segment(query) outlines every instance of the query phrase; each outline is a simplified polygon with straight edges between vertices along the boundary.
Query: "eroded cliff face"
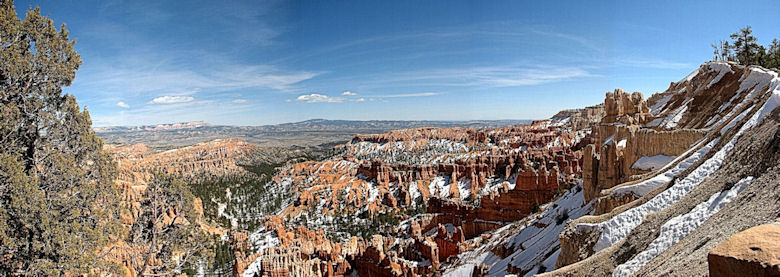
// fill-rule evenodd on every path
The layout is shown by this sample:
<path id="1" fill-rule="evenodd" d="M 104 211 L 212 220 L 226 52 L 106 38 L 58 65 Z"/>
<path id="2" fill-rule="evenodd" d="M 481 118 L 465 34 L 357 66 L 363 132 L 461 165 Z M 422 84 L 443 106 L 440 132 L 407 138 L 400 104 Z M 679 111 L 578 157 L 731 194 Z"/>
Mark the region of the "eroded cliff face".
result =
<path id="1" fill-rule="evenodd" d="M 585 200 L 589 201 L 598 197 L 601 190 L 611 188 L 619 184 L 640 178 L 642 174 L 650 172 L 653 167 L 646 167 L 637 163 L 641 158 L 650 160 L 654 158 L 668 162 L 669 158 L 676 157 L 690 148 L 692 144 L 702 138 L 707 133 L 701 130 L 689 129 L 659 130 L 643 127 L 643 124 L 654 118 L 649 109 L 641 93 L 637 92 L 630 94 L 618 89 L 606 94 L 604 106 L 607 114 L 600 123 L 594 127 L 594 133 L 595 143 L 585 147 L 583 167 L 583 185 L 585 192 Z M 612 207 L 615 203 L 604 203 L 599 207 Z M 598 208 L 597 213 L 604 213 L 606 208 Z M 650 165 L 659 167 L 665 164 L 656 163 Z"/>
<path id="2" fill-rule="evenodd" d="M 706 275 L 706 253 L 716 245 L 712 240 L 723 241 L 721 233 L 734 234 L 735 226 L 758 225 L 774 218 L 773 214 L 780 210 L 778 203 L 763 197 L 745 198 L 743 190 L 762 193 L 777 198 L 780 191 L 766 184 L 777 166 L 778 149 L 770 146 L 779 139 L 776 133 L 780 102 L 780 79 L 777 72 L 754 66 L 747 67 L 721 62 L 711 62 L 703 65 L 683 80 L 671 84 L 666 92 L 654 95 L 646 104 L 639 93 L 629 95 L 620 91 L 608 93 L 605 102 L 606 115 L 594 132 L 595 143 L 585 148 L 583 162 L 584 198 L 594 206 L 593 215 L 570 221 L 560 235 L 561 250 L 552 276 L 609 275 L 617 276 L 642 275 Z M 761 202 L 769 212 L 750 211 L 751 201 Z M 716 267 L 730 266 L 724 257 L 716 257 Z M 729 222 L 734 225 L 715 227 L 710 221 Z M 674 255 L 686 265 L 670 260 Z M 736 205 L 744 208 L 729 208 Z"/>
<path id="3" fill-rule="evenodd" d="M 118 166 L 118 176 L 115 181 L 123 188 L 123 198 L 120 216 L 123 223 L 129 226 L 135 222 L 139 215 L 141 207 L 142 196 L 155 171 L 174 175 L 184 178 L 190 178 L 203 175 L 216 176 L 235 173 L 247 174 L 238 164 L 238 159 L 243 159 L 246 154 L 254 149 L 252 145 L 238 139 L 226 139 L 201 143 L 196 145 L 162 152 L 156 152 L 141 144 L 118 146 L 106 145 L 105 149 L 112 154 Z M 195 222 L 189 222 L 184 218 L 176 215 L 180 212 L 172 208 L 167 210 L 162 219 L 162 224 L 197 224 L 206 232 L 217 235 L 225 234 L 226 230 L 206 220 L 203 215 L 203 207 L 201 199 L 195 198 L 193 204 L 195 208 Z M 141 251 L 140 246 L 130 245 L 124 242 L 118 242 L 110 246 L 114 249 L 109 254 L 110 258 L 122 261 L 126 271 L 132 276 L 136 275 L 130 264 L 139 262 L 131 260 L 138 257 L 127 253 Z"/>
<path id="4" fill-rule="evenodd" d="M 567 128 L 573 131 L 588 130 L 599 124 L 604 116 L 605 116 L 604 105 L 600 104 L 601 105 L 591 106 L 579 109 L 570 109 L 561 111 L 552 117 L 551 120 L 556 124 Z"/>
<path id="5" fill-rule="evenodd" d="M 539 121 L 530 125 L 482 130 L 459 128 L 424 128 L 406 129 L 378 135 L 358 135 L 343 147 L 343 154 L 324 161 L 299 163 L 283 168 L 270 185 L 293 187 L 295 198 L 278 216 L 269 218 L 266 229 L 279 240 L 278 247 L 299 247 L 306 257 L 317 257 L 321 265 L 318 270 L 323 274 L 341 275 L 355 270 L 361 276 L 418 276 L 441 271 L 455 256 L 480 246 L 485 233 L 499 228 L 539 210 L 541 206 L 578 183 L 581 172 L 582 147 L 590 141 L 586 130 L 572 132 L 550 121 Z M 249 266 L 249 273 L 272 274 L 298 266 L 311 259 L 302 259 L 275 265 L 257 264 Z M 265 253 L 258 260 L 267 261 Z"/>

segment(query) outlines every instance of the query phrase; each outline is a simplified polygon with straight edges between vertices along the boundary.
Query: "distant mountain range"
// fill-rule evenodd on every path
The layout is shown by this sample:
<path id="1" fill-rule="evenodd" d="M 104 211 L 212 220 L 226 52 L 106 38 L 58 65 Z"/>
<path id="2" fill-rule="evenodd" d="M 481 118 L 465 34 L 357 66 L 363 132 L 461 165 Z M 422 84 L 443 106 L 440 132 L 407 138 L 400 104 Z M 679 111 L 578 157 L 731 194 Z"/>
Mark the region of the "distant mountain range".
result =
<path id="1" fill-rule="evenodd" d="M 201 121 L 155 125 L 98 127 L 94 128 L 95 132 L 109 144 L 126 144 L 143 143 L 151 147 L 164 149 L 190 145 L 204 141 L 222 138 L 239 138 L 260 146 L 299 146 L 316 145 L 348 140 L 356 134 L 371 134 L 382 133 L 394 130 L 417 127 L 464 127 L 477 129 L 492 128 L 515 125 L 528 124 L 532 120 L 485 120 L 463 121 L 408 121 L 376 120 L 366 121 L 314 119 L 299 122 L 258 126 L 236 126 L 214 125 Z"/>

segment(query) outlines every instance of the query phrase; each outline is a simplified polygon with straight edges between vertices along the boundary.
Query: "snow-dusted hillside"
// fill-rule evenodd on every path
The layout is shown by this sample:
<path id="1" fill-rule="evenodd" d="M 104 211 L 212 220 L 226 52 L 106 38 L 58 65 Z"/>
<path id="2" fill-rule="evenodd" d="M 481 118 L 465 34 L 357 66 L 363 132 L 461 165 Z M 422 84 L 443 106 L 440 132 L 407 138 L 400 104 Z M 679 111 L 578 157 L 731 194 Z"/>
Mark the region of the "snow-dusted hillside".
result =
<path id="1" fill-rule="evenodd" d="M 651 110 L 655 118 L 644 127 L 668 129 L 684 128 L 703 128 L 708 134 L 683 154 L 660 166 L 660 170 L 640 181 L 620 185 L 603 193 L 598 201 L 621 198 L 615 195 L 629 195 L 636 199 L 599 216 L 588 216 L 572 222 L 561 239 L 575 242 L 573 247 L 564 250 L 569 257 L 580 261 L 554 272 L 553 274 L 629 276 L 642 270 L 647 264 L 659 262 L 653 259 L 670 258 L 662 254 L 677 244 L 701 238 L 688 238 L 689 234 L 705 232 L 699 229 L 712 217 L 730 217 L 719 213 L 732 202 L 748 201 L 739 193 L 756 184 L 753 180 L 768 181 L 761 176 L 776 166 L 778 162 L 755 164 L 757 157 L 777 155 L 776 150 L 762 153 L 761 146 L 771 145 L 771 141 L 759 140 L 758 133 L 778 126 L 777 108 L 780 104 L 780 79 L 777 72 L 754 66 L 746 67 L 720 62 L 712 62 L 703 65 L 679 83 L 673 84 L 668 91 L 656 98 Z M 700 255 L 678 259 L 692 261 L 706 268 L 706 259 Z M 777 214 L 768 218 L 753 218 L 751 222 L 742 224 L 757 225 L 774 218 Z M 710 249 L 715 246 L 707 240 L 699 242 L 697 249 L 706 245 Z M 777 202 L 765 207 L 770 210 L 780 210 Z M 721 241 L 726 238 L 715 238 Z"/>
<path id="2" fill-rule="evenodd" d="M 703 136 L 678 155 L 655 154 L 641 156 L 627 165 L 633 169 L 650 171 L 642 175 L 632 176 L 633 180 L 600 191 L 595 199 L 587 204 L 580 190 L 572 190 L 551 204 L 545 205 L 541 212 L 492 232 L 483 245 L 471 251 L 462 253 L 445 274 L 449 276 L 473 276 L 473 271 L 490 276 L 502 276 L 508 273 L 528 275 L 552 271 L 549 275 L 588 276 L 612 275 L 616 276 L 677 275 L 681 271 L 696 275 L 706 273 L 706 253 L 730 235 L 749 227 L 772 221 L 780 212 L 780 202 L 765 202 L 771 198 L 780 199 L 780 189 L 767 173 L 780 169 L 776 143 L 780 142 L 777 131 L 780 120 L 780 80 L 778 72 L 754 66 L 745 67 L 723 62 L 710 62 L 703 65 L 662 93 L 654 96 L 646 103 L 650 114 L 627 121 L 639 128 L 652 129 L 660 133 L 694 129 L 706 131 Z M 763 192 L 769 195 L 762 198 L 766 211 L 739 210 L 735 207 L 754 205 L 746 195 Z M 616 148 L 620 151 L 632 151 L 626 147 L 636 138 L 629 134 Z M 568 224 L 555 224 L 562 210 L 568 210 Z M 715 231 L 714 221 L 731 222 L 732 226 Z M 689 265 L 671 269 L 659 265 Z M 618 119 L 617 125 L 630 124 Z M 615 139 L 612 135 L 605 144 Z M 691 253 L 681 258 L 680 253 Z M 607 104 L 607 116 L 611 114 Z M 565 118 L 556 121 L 565 123 Z"/>

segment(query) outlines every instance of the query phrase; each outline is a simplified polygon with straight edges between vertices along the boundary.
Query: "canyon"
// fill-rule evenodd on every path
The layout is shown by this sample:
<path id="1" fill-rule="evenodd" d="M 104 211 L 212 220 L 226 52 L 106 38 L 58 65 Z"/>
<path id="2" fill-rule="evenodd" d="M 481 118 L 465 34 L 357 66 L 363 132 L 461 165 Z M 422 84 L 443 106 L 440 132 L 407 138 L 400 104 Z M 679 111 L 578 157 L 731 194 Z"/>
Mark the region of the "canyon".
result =
<path id="1" fill-rule="evenodd" d="M 267 177 L 261 193 L 274 195 L 266 200 L 279 202 L 260 215 L 221 210 L 203 218 L 202 229 L 225 236 L 234 254 L 233 274 L 245 276 L 410 276 L 438 275 L 453 276 L 502 276 L 508 274 L 554 276 L 602 276 L 711 274 L 755 266 L 755 259 L 777 264 L 771 256 L 745 258 L 744 250 L 720 245 L 736 234 L 751 227 L 774 222 L 780 215 L 780 188 L 777 184 L 780 110 L 780 79 L 774 70 L 723 62 L 708 62 L 665 90 L 646 99 L 640 92 L 628 93 L 619 89 L 605 93 L 604 104 L 560 112 L 549 119 L 520 125 L 473 129 L 461 127 L 416 127 L 371 134 L 354 134 L 348 141 L 320 147 L 317 158 L 311 158 L 311 149 L 273 150 L 237 138 L 212 140 L 185 147 L 162 150 L 140 144 L 106 145 L 119 164 L 119 180 L 130 207 L 153 169 L 195 180 L 226 176 Z M 222 207 L 239 190 L 222 188 L 223 198 L 201 199 L 204 207 Z M 237 224 L 218 224 L 218 218 L 231 223 L 245 217 L 256 217 L 259 223 L 255 229 L 240 229 Z M 777 241 L 772 232 L 752 233 L 735 240 Z M 251 170 L 255 164 L 274 165 L 274 170 L 265 174 Z M 260 205 L 239 199 L 236 205 Z"/>

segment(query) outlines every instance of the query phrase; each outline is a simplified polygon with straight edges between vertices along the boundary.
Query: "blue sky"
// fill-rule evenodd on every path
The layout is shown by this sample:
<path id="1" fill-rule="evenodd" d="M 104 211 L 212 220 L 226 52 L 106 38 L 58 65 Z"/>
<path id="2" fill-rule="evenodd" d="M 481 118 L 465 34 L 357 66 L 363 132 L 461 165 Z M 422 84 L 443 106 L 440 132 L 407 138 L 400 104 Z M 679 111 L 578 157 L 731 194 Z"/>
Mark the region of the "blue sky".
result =
<path id="1" fill-rule="evenodd" d="M 65 89 L 90 111 L 95 126 L 154 124 L 201 120 L 216 124 L 235 125 L 263 125 L 318 118 L 364 120 L 382 119 L 409 120 L 537 119 L 550 117 L 559 110 L 602 103 L 605 92 L 617 88 L 649 94 L 662 91 L 712 57 L 710 44 L 749 24 L 763 45 L 780 35 L 780 3 L 774 1 L 738 2 L 702 1 L 559 1 L 472 1 L 86 1 L 64 0 L 58 1 L 15 1 L 20 16 L 29 6 L 39 6 L 59 24 L 65 21 L 84 62 L 72 86 Z"/>

